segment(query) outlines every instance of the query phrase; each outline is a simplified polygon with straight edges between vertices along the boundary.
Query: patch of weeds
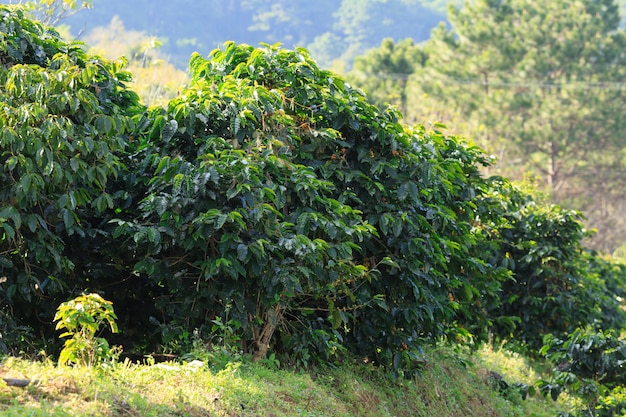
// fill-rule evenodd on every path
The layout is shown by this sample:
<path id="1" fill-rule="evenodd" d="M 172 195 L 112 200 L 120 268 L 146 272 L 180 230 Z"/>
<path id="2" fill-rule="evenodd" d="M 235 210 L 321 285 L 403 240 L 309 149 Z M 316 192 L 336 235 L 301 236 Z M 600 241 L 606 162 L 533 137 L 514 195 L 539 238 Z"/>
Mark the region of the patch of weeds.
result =
<path id="1" fill-rule="evenodd" d="M 51 362 L 39 363 L 15 359 L 5 360 L 0 369 L 19 377 L 27 376 L 40 381 L 24 390 L 0 386 L 0 415 L 64 416 L 69 415 L 117 417 L 143 417 L 258 416 L 291 417 L 295 416 L 344 417 L 445 417 L 449 416 L 514 417 L 553 417 L 559 413 L 538 399 L 530 398 L 517 404 L 490 387 L 474 370 L 481 367 L 465 361 L 477 361 L 478 355 L 457 359 L 464 354 L 445 347 L 437 347 L 424 352 L 425 363 L 419 376 L 412 379 L 398 379 L 371 364 L 355 360 L 342 365 L 312 368 L 307 371 L 278 369 L 276 363 L 255 363 L 247 361 L 230 361 L 217 371 L 208 366 L 172 362 L 147 365 L 136 364 L 129 361 L 113 363 L 108 367 L 56 367 Z"/>
<path id="2" fill-rule="evenodd" d="M 476 368 L 476 372 L 487 385 L 502 398 L 514 407 L 532 416 L 555 416 L 560 414 L 564 408 L 569 408 L 569 399 L 565 397 L 558 403 L 552 403 L 539 394 L 537 384 L 541 377 L 543 371 L 546 367 L 546 363 L 533 361 L 517 351 L 508 350 L 504 345 L 497 347 L 485 343 L 473 356 Z"/>
<path id="3" fill-rule="evenodd" d="M 477 366 L 497 373 L 501 375 L 508 381 L 520 382 L 529 385 L 535 384 L 538 380 L 540 375 L 535 369 L 536 364 L 532 363 L 524 356 L 519 353 L 507 350 L 502 347 L 495 348 L 489 344 L 485 344 L 477 351 L 476 360 Z"/>
<path id="4" fill-rule="evenodd" d="M 188 352 L 182 355 L 180 359 L 184 362 L 201 361 L 207 364 L 213 371 L 217 372 L 226 368 L 229 363 L 238 362 L 251 362 L 253 356 L 244 354 L 239 345 L 239 340 L 234 334 L 238 324 L 230 322 L 223 324 L 221 320 L 216 319 L 212 328 L 214 335 L 209 340 L 205 340 L 201 335 L 198 329 L 194 330 L 191 339 L 191 346 Z"/>

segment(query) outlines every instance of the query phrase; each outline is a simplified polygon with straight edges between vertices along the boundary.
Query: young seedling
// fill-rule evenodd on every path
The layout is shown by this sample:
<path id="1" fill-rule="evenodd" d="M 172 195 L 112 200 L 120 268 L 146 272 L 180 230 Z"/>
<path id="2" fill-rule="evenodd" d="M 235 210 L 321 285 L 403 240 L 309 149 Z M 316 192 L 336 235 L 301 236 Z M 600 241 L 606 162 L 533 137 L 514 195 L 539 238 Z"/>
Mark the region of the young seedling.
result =
<path id="1" fill-rule="evenodd" d="M 116 322 L 116 316 L 111 302 L 104 299 L 98 294 L 82 295 L 60 305 L 57 310 L 54 320 L 58 322 L 56 326 L 57 330 L 67 330 L 58 337 L 70 337 L 65 342 L 59 357 L 59 365 L 70 364 L 88 366 L 94 365 L 110 359 L 113 352 L 105 338 L 96 337 L 102 325 L 107 324 L 113 333 L 118 333 L 118 328 Z"/>

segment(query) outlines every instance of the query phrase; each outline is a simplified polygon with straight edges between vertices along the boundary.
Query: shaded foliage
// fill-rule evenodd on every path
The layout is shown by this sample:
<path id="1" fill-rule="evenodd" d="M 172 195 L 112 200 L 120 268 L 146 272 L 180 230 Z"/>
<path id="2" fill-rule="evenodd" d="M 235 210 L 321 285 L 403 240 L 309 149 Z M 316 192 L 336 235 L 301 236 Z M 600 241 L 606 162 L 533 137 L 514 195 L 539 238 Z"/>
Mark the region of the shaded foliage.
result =
<path id="1" fill-rule="evenodd" d="M 564 339 L 560 339 L 551 335 L 547 336 L 541 352 L 556 365 L 550 378 L 539 382 L 541 391 L 556 401 L 562 392 L 566 392 L 583 399 L 584 406 L 578 411 L 577 416 L 587 416 L 608 417 L 622 415 L 626 409 L 626 400 L 623 383 L 625 376 L 624 363 L 626 363 L 626 343 L 617 336 L 614 331 L 588 331 L 577 329 Z"/>
<path id="2" fill-rule="evenodd" d="M 495 262 L 512 271 L 512 279 L 503 283 L 500 294 L 501 303 L 496 309 L 505 319 L 495 323 L 491 330 L 501 339 L 514 338 L 536 351 L 541 349 L 543 336 L 549 334 L 564 337 L 579 327 L 588 325 L 598 329 L 622 328 L 626 316 L 622 308 L 625 288 L 626 270 L 624 266 L 604 259 L 596 253 L 585 250 L 581 243 L 586 234 L 581 223 L 581 214 L 575 211 L 563 209 L 551 204 L 541 203 L 518 188 L 502 186 L 494 189 L 495 193 L 485 201 L 487 207 L 497 204 L 500 213 L 497 225 L 493 224 L 492 235 L 498 241 L 497 250 L 491 254 L 491 262 Z"/>
<path id="3" fill-rule="evenodd" d="M 85 55 L 79 44 L 63 42 L 55 32 L 25 18 L 22 9 L 2 7 L 0 11 L 2 33 L 0 47 L 1 64 L 0 71 L 2 113 L 0 141 L 1 182 L 0 225 L 2 232 L 0 263 L 4 278 L 0 288 L 3 309 L 20 322 L 37 326 L 41 323 L 51 322 L 55 306 L 77 286 L 83 290 L 90 267 L 87 260 L 97 241 L 107 235 L 106 218 L 124 198 L 124 192 L 115 185 L 124 169 L 122 155 L 126 147 L 125 133 L 130 129 L 131 122 L 127 115 L 136 111 L 138 97 L 124 87 L 123 82 L 130 76 L 122 71 L 120 64 Z"/>

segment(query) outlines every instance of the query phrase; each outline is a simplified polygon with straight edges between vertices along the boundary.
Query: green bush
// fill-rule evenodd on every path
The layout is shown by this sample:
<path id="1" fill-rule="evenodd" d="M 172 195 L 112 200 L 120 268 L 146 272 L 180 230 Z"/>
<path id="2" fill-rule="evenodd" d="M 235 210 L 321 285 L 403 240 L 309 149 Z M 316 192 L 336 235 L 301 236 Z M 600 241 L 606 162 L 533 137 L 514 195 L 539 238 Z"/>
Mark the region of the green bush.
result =
<path id="1" fill-rule="evenodd" d="M 230 43 L 207 59 L 195 55 L 191 61 L 192 85 L 164 111 L 153 111 L 135 171 L 147 176 L 148 192 L 139 205 L 139 215 L 119 219 L 115 236 L 126 237 L 133 251 L 142 254 L 135 271 L 147 275 L 154 285 L 167 288 L 156 303 L 167 323 L 164 330 L 197 328 L 208 335 L 208 325 L 228 307 L 232 318 L 240 322 L 244 349 L 263 353 L 274 332 L 279 331 L 274 347 L 291 351 L 330 355 L 341 345 L 356 353 L 390 361 L 393 355 L 418 344 L 421 339 L 463 333 L 470 326 L 484 333 L 487 322 L 481 302 L 495 302 L 499 281 L 507 277 L 505 269 L 489 267 L 481 258 L 483 237 L 473 233 L 478 197 L 489 188 L 478 168 L 490 162 L 481 151 L 437 131 L 428 132 L 422 127 L 404 128 L 393 109 L 382 113 L 368 103 L 364 94 L 330 72 L 319 69 L 304 50 L 288 51 L 276 46 L 252 47 Z"/>
<path id="2" fill-rule="evenodd" d="M 20 7 L 0 6 L 0 99 L 3 111 L 0 117 L 0 180 L 3 184 L 0 190 L 0 270 L 5 279 L 0 285 L 0 302 L 19 324 L 42 328 L 41 323 L 51 323 L 56 305 L 80 288 L 102 285 L 85 279 L 99 265 L 112 264 L 111 253 L 103 254 L 109 235 L 107 218 L 126 202 L 127 194 L 119 183 L 126 177 L 124 157 L 133 123 L 130 116 L 140 111 L 137 95 L 126 89 L 124 82 L 130 79 L 130 75 L 122 70 L 122 63 L 109 61 L 85 54 L 80 43 L 65 43 L 57 33 L 25 18 Z M 48 325 L 43 333 L 50 338 L 52 328 Z"/>
<path id="3" fill-rule="evenodd" d="M 502 184 L 480 205 L 486 208 L 495 206 L 498 214 L 496 223 L 489 226 L 493 239 L 497 241 L 496 250 L 490 253 L 489 262 L 503 266 L 511 271 L 511 279 L 504 282 L 499 294 L 501 301 L 491 313 L 502 316 L 503 320 L 495 320 L 491 331 L 501 339 L 514 338 L 536 352 L 542 347 L 542 338 L 548 334 L 565 337 L 579 327 L 592 326 L 597 329 L 621 329 L 626 318 L 623 303 L 626 286 L 626 270 L 623 265 L 609 261 L 583 248 L 582 241 L 586 236 L 579 213 L 550 204 L 537 202 L 531 195 L 517 188 Z"/>
<path id="4" fill-rule="evenodd" d="M 502 338 L 517 337 L 536 350 L 544 333 L 563 335 L 584 324 L 602 328 L 621 327 L 624 268 L 583 250 L 581 240 L 585 236 L 578 213 L 534 202 L 533 197 L 500 178 L 484 178 L 480 170 L 492 162 L 481 149 L 442 132 L 443 127 L 403 126 L 395 109 L 381 110 L 368 103 L 367 97 L 335 74 L 319 68 L 304 49 L 286 50 L 277 45 L 256 47 L 228 43 L 205 58 L 197 54 L 190 59 L 191 84 L 165 108 L 145 109 L 123 83 L 130 79 L 122 64 L 87 55 L 79 44 L 62 42 L 57 34 L 23 18 L 20 8 L 0 7 L 4 31 L 0 43 L 3 113 L 0 117 L 0 157 L 2 181 L 0 219 L 1 300 L 15 330 L 29 325 L 50 339 L 55 306 L 82 291 L 99 292 L 115 304 L 123 337 L 117 341 L 136 351 L 183 350 L 193 345 L 192 336 L 211 341 L 218 322 L 228 326 L 229 348 L 261 359 L 272 349 L 282 363 L 324 361 L 352 353 L 389 366 L 400 375 L 420 367 L 420 345 L 444 338 L 457 341 L 485 340 L 490 332 Z"/>
<path id="5" fill-rule="evenodd" d="M 626 377 L 626 370 L 623 365 L 626 361 L 626 343 L 617 336 L 614 331 L 588 331 L 577 329 L 565 339 L 560 339 L 551 335 L 545 336 L 545 343 L 541 351 L 555 366 L 552 376 L 547 380 L 540 381 L 539 385 L 542 392 L 556 400 L 562 392 L 567 392 L 574 396 L 582 399 L 585 406 L 580 412 L 581 416 L 590 416 L 607 417 L 621 415 L 626 411 L 626 398 L 624 394 L 624 381 Z"/>
<path id="6" fill-rule="evenodd" d="M 66 330 L 58 336 L 62 338 L 71 337 L 65 340 L 63 348 L 59 354 L 59 365 L 73 364 L 87 366 L 97 365 L 114 358 L 115 353 L 105 338 L 96 336 L 103 325 L 108 325 L 112 333 L 118 333 L 115 313 L 111 302 L 103 299 L 99 294 L 88 294 L 79 296 L 67 302 L 61 304 L 57 309 L 54 319 L 57 323 L 56 330 Z"/>

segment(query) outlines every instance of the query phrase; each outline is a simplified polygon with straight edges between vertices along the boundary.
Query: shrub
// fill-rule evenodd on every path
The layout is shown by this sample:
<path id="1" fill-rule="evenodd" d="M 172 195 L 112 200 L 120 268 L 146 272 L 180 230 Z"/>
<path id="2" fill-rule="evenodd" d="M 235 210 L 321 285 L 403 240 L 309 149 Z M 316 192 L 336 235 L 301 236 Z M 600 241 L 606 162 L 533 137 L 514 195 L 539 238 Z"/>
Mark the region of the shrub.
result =
<path id="1" fill-rule="evenodd" d="M 112 333 L 117 333 L 116 316 L 111 302 L 103 299 L 99 294 L 89 294 L 79 296 L 67 302 L 61 304 L 58 308 L 54 319 L 57 323 L 56 330 L 66 330 L 60 334 L 59 338 L 71 337 L 65 341 L 59 356 L 59 365 L 72 364 L 90 366 L 112 359 L 114 353 L 105 338 L 97 337 L 102 325 L 108 325 Z"/>
<path id="2" fill-rule="evenodd" d="M 623 384 L 626 377 L 626 371 L 623 366 L 626 361 L 626 343 L 618 337 L 614 331 L 592 331 L 577 329 L 565 339 L 560 339 L 551 335 L 545 336 L 545 343 L 541 351 L 555 366 L 552 376 L 547 380 L 540 381 L 539 385 L 542 392 L 556 400 L 561 393 L 565 391 L 575 396 L 583 399 L 585 406 L 580 415 L 603 416 L 607 417 L 621 414 L 626 408 L 626 403 Z"/>
<path id="3" fill-rule="evenodd" d="M 137 95 L 126 89 L 124 82 L 131 78 L 123 70 L 123 62 L 114 62 L 87 55 L 80 44 L 64 42 L 55 31 L 24 18 L 21 8 L 2 5 L 0 9 L 0 92 L 3 110 L 0 116 L 0 180 L 3 185 L 0 191 L 0 271 L 5 279 L 0 284 L 0 304 L 7 307 L 18 326 L 28 325 L 50 337 L 52 328 L 40 324 L 52 322 L 55 307 L 77 288 L 93 287 L 102 283 L 88 282 L 81 277 L 97 278 L 101 266 L 114 264 L 107 219 L 119 207 L 123 207 L 128 196 L 121 184 L 126 176 L 124 158 L 133 123 L 131 116 L 140 111 Z M 112 280 L 120 279 L 117 271 Z M 103 255 L 104 247 L 110 251 Z"/>
<path id="4" fill-rule="evenodd" d="M 580 213 L 547 203 L 538 202 L 531 194 L 505 183 L 493 188 L 493 193 L 480 204 L 485 211 L 489 207 L 499 214 L 494 217 L 496 222 L 488 225 L 492 237 L 497 243 L 487 256 L 488 262 L 504 267 L 511 271 L 511 279 L 504 282 L 499 293 L 500 301 L 490 313 L 494 316 L 500 315 L 502 319 L 494 321 L 491 331 L 501 339 L 514 338 L 536 353 L 541 349 L 543 336 L 550 334 L 563 338 L 580 327 L 591 326 L 597 329 L 621 329 L 626 318 L 623 306 L 623 297 L 626 286 L 626 271 L 623 265 L 609 261 L 583 248 L 582 241 L 587 235 L 582 225 Z"/>
<path id="5" fill-rule="evenodd" d="M 138 207 L 138 214 L 119 218 L 116 236 L 125 237 L 131 251 L 141 255 L 134 269 L 165 290 L 156 298 L 168 331 L 198 329 L 209 337 L 207 325 L 229 309 L 230 318 L 241 323 L 243 348 L 263 354 L 275 331 L 274 348 L 330 355 L 339 344 L 358 354 L 391 359 L 396 353 L 418 345 L 421 339 L 468 332 L 464 327 L 484 333 L 487 322 L 481 302 L 495 303 L 499 280 L 506 278 L 506 270 L 492 268 L 481 259 L 482 246 L 491 244 L 473 232 L 477 199 L 488 187 L 478 168 L 490 161 L 480 150 L 437 131 L 403 128 L 394 109 L 382 112 L 368 103 L 365 96 L 332 73 L 319 69 L 304 50 L 288 51 L 272 45 L 258 48 L 230 43 L 207 59 L 195 55 L 191 61 L 192 85 L 164 110 L 151 112 L 134 171 L 146 176 L 147 193 Z"/>

